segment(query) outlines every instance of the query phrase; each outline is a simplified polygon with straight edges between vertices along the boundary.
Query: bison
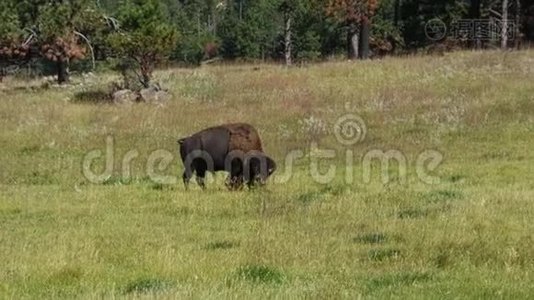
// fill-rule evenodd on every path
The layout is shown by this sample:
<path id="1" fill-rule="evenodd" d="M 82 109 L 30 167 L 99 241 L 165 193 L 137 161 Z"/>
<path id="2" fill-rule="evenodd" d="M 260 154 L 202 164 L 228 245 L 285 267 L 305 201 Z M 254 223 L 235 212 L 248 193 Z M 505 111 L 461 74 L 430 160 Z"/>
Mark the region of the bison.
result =
<path id="1" fill-rule="evenodd" d="M 180 151 L 181 158 L 185 168 L 183 175 L 183 181 L 187 189 L 190 180 L 195 172 L 197 183 L 205 190 L 205 172 L 226 171 L 230 174 L 225 185 L 230 189 L 238 189 L 246 182 L 250 189 L 256 183 L 264 184 L 267 179 L 276 169 L 276 162 L 263 152 L 261 140 L 257 131 L 253 126 L 243 123 L 235 123 L 222 125 L 205 129 L 188 137 L 179 139 Z"/>

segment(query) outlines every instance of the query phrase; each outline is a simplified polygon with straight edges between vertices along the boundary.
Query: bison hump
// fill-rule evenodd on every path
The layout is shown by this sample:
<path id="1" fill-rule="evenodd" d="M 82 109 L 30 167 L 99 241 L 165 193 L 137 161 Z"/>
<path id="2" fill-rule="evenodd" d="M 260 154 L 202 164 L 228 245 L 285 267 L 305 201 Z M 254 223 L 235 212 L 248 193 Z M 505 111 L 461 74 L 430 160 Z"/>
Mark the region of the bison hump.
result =
<path id="1" fill-rule="evenodd" d="M 250 151 L 262 151 L 262 145 L 260 137 L 256 129 L 249 124 L 241 123 L 234 124 L 229 124 L 225 126 L 229 132 L 230 136 L 229 147 L 229 151 L 240 150 L 246 153 Z"/>

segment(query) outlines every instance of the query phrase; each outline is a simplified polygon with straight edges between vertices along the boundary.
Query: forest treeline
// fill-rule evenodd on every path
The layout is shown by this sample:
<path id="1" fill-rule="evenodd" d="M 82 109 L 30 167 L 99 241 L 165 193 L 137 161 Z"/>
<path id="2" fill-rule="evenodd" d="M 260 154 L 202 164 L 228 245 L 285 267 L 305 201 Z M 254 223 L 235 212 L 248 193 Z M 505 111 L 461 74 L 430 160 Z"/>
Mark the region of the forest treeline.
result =
<path id="1" fill-rule="evenodd" d="M 6 74 L 12 65 L 41 64 L 41 68 L 53 69 L 60 83 L 68 81 L 69 67 L 81 61 L 90 66 L 101 61 L 111 62 L 119 70 L 133 69 L 142 84 L 148 86 L 154 67 L 165 61 L 194 65 L 215 60 L 260 60 L 279 61 L 287 64 L 319 60 L 338 55 L 345 55 L 351 59 L 361 59 L 424 51 L 443 51 L 466 48 L 516 48 L 526 46 L 534 39 L 534 2 L 529 0 L 250 0 L 60 0 L 1 0 L 0 5 L 0 45 L 1 73 Z"/>

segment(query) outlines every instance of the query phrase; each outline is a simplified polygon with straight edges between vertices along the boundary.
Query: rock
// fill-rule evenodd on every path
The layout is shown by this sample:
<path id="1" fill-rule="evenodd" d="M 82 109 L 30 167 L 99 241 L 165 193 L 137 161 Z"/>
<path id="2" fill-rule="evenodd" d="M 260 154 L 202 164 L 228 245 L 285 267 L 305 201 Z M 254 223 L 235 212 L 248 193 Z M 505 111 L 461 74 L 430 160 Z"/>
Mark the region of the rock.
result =
<path id="1" fill-rule="evenodd" d="M 94 73 L 90 72 L 86 73 L 84 73 L 81 75 L 85 78 L 93 78 L 95 77 Z"/>
<path id="2" fill-rule="evenodd" d="M 147 103 L 162 104 L 168 101 L 170 97 L 170 94 L 166 91 L 162 90 L 157 87 L 152 87 L 150 88 L 142 89 L 139 94 L 140 96 L 140 101 L 146 102 Z"/>
<path id="3" fill-rule="evenodd" d="M 136 93 L 130 90 L 124 89 L 125 90 L 120 90 L 113 93 L 112 97 L 113 99 L 113 103 L 118 104 L 130 104 L 136 102 L 138 97 Z"/>

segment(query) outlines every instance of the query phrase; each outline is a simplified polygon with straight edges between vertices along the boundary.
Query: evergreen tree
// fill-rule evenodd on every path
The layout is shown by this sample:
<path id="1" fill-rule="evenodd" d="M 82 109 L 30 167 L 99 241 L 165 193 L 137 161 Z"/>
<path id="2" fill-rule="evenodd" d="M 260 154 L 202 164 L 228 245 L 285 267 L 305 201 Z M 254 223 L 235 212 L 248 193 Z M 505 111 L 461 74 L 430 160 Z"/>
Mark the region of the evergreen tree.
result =
<path id="1" fill-rule="evenodd" d="M 425 33 L 425 26 L 431 19 L 440 19 L 444 24 L 449 26 L 466 15 L 467 7 L 465 1 L 451 0 L 436 1 L 430 0 L 402 0 L 401 15 L 403 30 L 403 35 L 404 41 L 407 47 L 412 49 L 424 47 L 433 42 L 432 40 L 429 40 Z"/>
<path id="2" fill-rule="evenodd" d="M 62 84 L 69 81 L 69 76 L 68 67 L 71 60 L 85 58 L 88 52 L 88 48 L 92 49 L 89 40 L 82 32 L 86 29 L 90 28 L 95 25 L 100 16 L 96 12 L 96 8 L 89 2 L 82 0 L 71 0 L 67 1 L 49 1 L 38 7 L 38 15 L 36 18 L 36 27 L 38 31 L 38 35 L 37 39 L 41 54 L 47 59 L 56 64 L 58 83 Z"/>
<path id="3" fill-rule="evenodd" d="M 180 40 L 173 56 L 174 57 L 186 63 L 199 64 L 202 60 L 212 58 L 218 55 L 220 47 L 219 39 L 216 34 L 226 9 L 226 2 L 218 2 L 210 0 L 186 0 L 175 5 L 171 4 L 167 5 L 172 12 L 172 20 L 180 34 Z"/>
<path id="4" fill-rule="evenodd" d="M 21 48 L 23 37 L 23 32 L 17 14 L 14 3 L 11 1 L 0 2 L 0 18 L 3 22 L 0 22 L 0 56 L 5 59 L 13 57 L 23 56 L 24 52 Z"/>
<path id="5" fill-rule="evenodd" d="M 249 1 L 237 0 L 228 2 L 217 33 L 221 41 L 221 54 L 226 58 L 235 58 L 258 59 L 275 58 L 279 56 L 277 52 L 279 42 L 278 38 L 282 28 L 282 17 L 279 12 L 280 0 L 267 0 Z"/>
<path id="6" fill-rule="evenodd" d="M 160 2 L 156 0 L 136 0 L 128 2 L 121 6 L 118 14 L 118 18 L 120 22 L 120 31 L 110 35 L 109 40 L 111 46 L 117 56 L 134 62 L 139 81 L 145 88 L 150 86 L 153 71 L 157 63 L 167 59 L 176 45 L 177 39 L 177 32 L 168 19 Z"/>
<path id="7" fill-rule="evenodd" d="M 87 47 L 91 48 L 89 40 L 82 32 L 96 23 L 94 19 L 98 11 L 88 2 L 81 0 L 58 1 L 50 0 L 27 0 L 15 1 L 7 0 L 0 4 L 3 22 L 0 26 L 0 43 L 2 50 L 0 55 L 13 57 L 14 56 L 25 57 L 39 55 L 53 62 L 56 66 L 58 83 L 65 83 L 69 81 L 68 66 L 71 60 L 85 57 Z"/>

